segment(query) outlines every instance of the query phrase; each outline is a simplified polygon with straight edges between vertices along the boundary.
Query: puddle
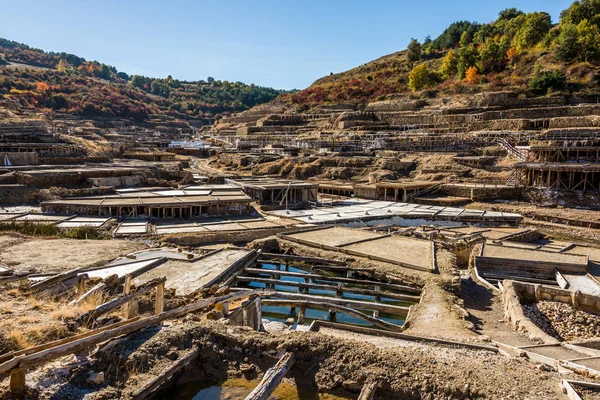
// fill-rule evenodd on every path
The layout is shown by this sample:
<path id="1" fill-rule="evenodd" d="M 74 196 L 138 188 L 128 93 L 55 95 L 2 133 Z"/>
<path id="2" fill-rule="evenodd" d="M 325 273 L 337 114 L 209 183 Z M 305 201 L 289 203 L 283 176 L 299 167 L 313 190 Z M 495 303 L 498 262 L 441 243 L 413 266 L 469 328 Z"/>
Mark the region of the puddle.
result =
<path id="1" fill-rule="evenodd" d="M 159 398 L 168 398 L 174 400 L 233 400 L 244 399 L 258 384 L 260 380 L 254 380 L 250 381 L 240 378 L 238 379 L 230 379 L 216 386 L 214 382 L 206 381 L 197 381 L 175 386 L 162 393 Z M 341 394 L 318 393 L 312 390 L 300 389 L 293 384 L 281 383 L 276 389 L 273 394 L 269 399 L 274 400 L 339 400 L 356 399 L 356 396 Z"/>

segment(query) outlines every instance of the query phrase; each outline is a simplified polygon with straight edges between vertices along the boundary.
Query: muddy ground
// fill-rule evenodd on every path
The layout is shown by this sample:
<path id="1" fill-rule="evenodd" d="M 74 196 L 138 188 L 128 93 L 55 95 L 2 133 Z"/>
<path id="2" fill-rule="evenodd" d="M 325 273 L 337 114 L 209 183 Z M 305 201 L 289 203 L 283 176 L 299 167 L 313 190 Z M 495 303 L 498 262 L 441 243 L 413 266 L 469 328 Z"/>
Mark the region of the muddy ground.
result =
<path id="1" fill-rule="evenodd" d="M 389 347 L 382 349 L 374 345 L 346 338 L 341 339 L 311 332 L 293 332 L 288 335 L 273 336 L 244 329 L 197 322 L 188 322 L 168 327 L 148 329 L 125 340 L 116 340 L 106 345 L 89 359 L 90 363 L 77 369 L 62 381 L 56 381 L 36 395 L 41 399 L 76 399 L 88 394 L 85 399 L 102 399 L 126 397 L 154 377 L 174 360 L 187 353 L 187 349 L 197 346 L 201 349 L 199 358 L 177 377 L 178 383 L 193 380 L 210 380 L 218 383 L 233 377 L 255 379 L 276 362 L 280 353 L 286 350 L 296 352 L 296 362 L 286 377 L 300 387 L 326 392 L 342 389 L 356 393 L 367 379 L 376 377 L 384 381 L 376 398 L 413 399 L 485 398 L 496 399 L 560 399 L 557 373 L 549 372 L 541 373 L 535 365 L 523 359 L 509 359 L 484 350 L 475 350 L 437 345 L 408 347 Z M 89 376 L 99 371 L 106 371 L 103 384 L 88 383 Z M 43 375 L 34 378 L 44 382 Z"/>

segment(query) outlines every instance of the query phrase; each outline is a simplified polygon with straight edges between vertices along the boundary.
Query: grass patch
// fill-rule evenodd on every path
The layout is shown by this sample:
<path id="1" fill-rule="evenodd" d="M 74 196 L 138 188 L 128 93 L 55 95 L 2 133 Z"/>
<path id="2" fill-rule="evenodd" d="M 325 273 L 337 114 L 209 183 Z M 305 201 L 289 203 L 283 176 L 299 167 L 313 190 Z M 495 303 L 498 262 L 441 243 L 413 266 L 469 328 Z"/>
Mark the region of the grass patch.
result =
<path id="1" fill-rule="evenodd" d="M 0 223 L 0 232 L 15 232 L 31 236 L 37 236 L 54 237 L 74 239 L 84 239 L 97 240 L 108 239 L 109 235 L 104 231 L 91 227 L 80 227 L 69 229 L 62 229 L 52 224 L 43 224 L 28 222 L 16 222 L 4 222 Z"/>

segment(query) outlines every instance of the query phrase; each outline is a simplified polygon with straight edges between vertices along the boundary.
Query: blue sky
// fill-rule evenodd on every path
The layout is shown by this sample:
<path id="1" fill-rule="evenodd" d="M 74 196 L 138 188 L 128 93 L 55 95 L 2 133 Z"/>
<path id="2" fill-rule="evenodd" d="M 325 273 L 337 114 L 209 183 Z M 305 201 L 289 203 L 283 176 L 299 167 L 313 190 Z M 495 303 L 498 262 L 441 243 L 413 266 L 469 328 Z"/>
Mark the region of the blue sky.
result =
<path id="1" fill-rule="evenodd" d="M 547 11 L 557 23 L 561 11 L 570 5 L 571 1 L 543 0 L 459 0 L 406 1 L 402 0 L 361 1 L 355 0 L 279 0 L 162 1 L 148 0 L 70 0 L 0 0 L 1 13 L 0 36 L 50 51 L 63 51 L 112 65 L 129 74 L 141 74 L 153 77 L 165 77 L 170 74 L 175 78 L 190 80 L 205 79 L 209 76 L 223 80 L 238 81 L 286 89 L 307 87 L 316 79 L 333 72 L 341 72 L 382 56 L 405 48 L 412 36 L 421 40 L 429 33 L 434 39 L 454 20 L 492 21 L 503 8 L 516 7 L 524 11 Z"/>

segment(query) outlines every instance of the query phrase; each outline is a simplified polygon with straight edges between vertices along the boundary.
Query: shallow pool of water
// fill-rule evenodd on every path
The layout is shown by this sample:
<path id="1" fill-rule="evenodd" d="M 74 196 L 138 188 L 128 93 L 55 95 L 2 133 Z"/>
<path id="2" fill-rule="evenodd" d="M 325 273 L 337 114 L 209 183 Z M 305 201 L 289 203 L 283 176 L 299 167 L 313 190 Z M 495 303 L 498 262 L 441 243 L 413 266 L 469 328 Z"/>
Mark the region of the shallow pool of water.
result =
<path id="1" fill-rule="evenodd" d="M 274 321 L 284 322 L 291 317 L 296 318 L 297 314 L 291 312 L 290 307 L 263 306 L 262 310 L 264 318 Z M 319 309 L 314 308 L 306 310 L 304 324 L 308 325 L 315 320 L 328 320 L 329 314 L 327 309 Z M 298 287 L 285 285 L 285 282 L 304 282 L 304 278 L 300 277 L 290 277 L 282 276 L 280 279 L 281 284 L 275 284 L 275 290 L 283 292 L 298 293 Z M 336 313 L 335 322 L 350 324 L 354 325 L 371 326 L 371 324 L 363 320 L 341 313 Z M 379 318 L 388 322 L 398 325 L 403 325 L 405 321 L 405 316 L 379 312 Z M 344 293 L 343 298 L 372 302 L 375 302 L 375 297 L 370 295 L 357 294 L 353 293 Z M 409 307 L 411 303 L 385 297 L 381 297 L 381 303 Z M 310 289 L 310 294 L 328 297 L 336 297 L 336 291 Z M 263 264 L 262 268 L 266 270 L 273 270 L 284 269 L 283 267 L 276 264 Z M 246 285 L 246 287 L 257 289 L 267 287 L 264 283 L 253 282 Z M 325 278 L 316 280 L 315 283 L 319 283 L 333 285 L 337 285 L 337 282 L 329 281 Z M 291 272 L 308 273 L 308 271 L 290 266 L 287 270 Z M 368 285 L 348 285 L 348 287 L 371 287 Z M 366 310 L 360 310 L 368 315 L 372 314 L 372 311 Z"/>
<path id="2" fill-rule="evenodd" d="M 161 394 L 160 398 L 168 398 L 174 400 L 233 400 L 244 399 L 258 384 L 260 380 L 255 380 L 249 381 L 242 378 L 237 379 L 231 379 L 217 385 L 213 382 L 207 381 L 198 381 L 174 386 Z M 270 398 L 272 400 L 340 400 L 355 399 L 356 396 L 345 394 L 339 394 L 319 393 L 313 390 L 299 389 L 297 386 L 283 382 L 277 388 Z"/>

